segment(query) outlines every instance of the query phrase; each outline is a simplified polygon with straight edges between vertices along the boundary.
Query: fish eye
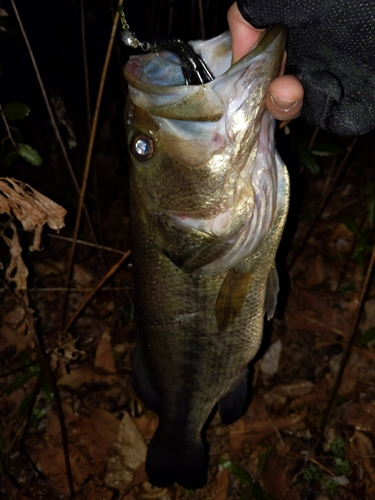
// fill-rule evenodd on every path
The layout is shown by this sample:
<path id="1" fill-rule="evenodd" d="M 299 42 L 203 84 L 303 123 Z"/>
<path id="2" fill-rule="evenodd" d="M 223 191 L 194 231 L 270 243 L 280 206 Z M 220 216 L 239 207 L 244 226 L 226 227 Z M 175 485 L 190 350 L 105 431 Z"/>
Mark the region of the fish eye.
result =
<path id="1" fill-rule="evenodd" d="M 149 160 L 153 156 L 155 152 L 155 148 L 153 140 L 149 137 L 145 135 L 140 134 L 133 139 L 131 151 L 135 158 L 141 161 L 145 161 Z"/>

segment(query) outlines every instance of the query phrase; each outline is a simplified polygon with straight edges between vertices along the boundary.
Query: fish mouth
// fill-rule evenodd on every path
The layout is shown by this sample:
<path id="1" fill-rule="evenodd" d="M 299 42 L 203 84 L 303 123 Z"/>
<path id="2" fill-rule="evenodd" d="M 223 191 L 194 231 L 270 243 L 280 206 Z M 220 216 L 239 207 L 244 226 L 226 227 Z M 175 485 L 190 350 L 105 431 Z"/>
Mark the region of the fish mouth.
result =
<path id="1" fill-rule="evenodd" d="M 244 71 L 262 61 L 269 80 L 278 74 L 283 54 L 286 35 L 286 29 L 281 23 L 271 27 L 249 53 L 232 66 L 232 40 L 228 31 L 210 40 L 188 42 L 204 62 L 214 77 L 212 82 L 199 85 L 186 85 L 185 80 L 183 62 L 175 52 L 165 51 L 132 56 L 124 68 L 124 76 L 128 83 L 132 100 L 137 106 L 155 116 L 180 120 L 211 121 L 218 121 L 226 110 L 225 97 L 221 89 L 232 81 L 239 80 Z"/>
<path id="2" fill-rule="evenodd" d="M 266 111 L 265 98 L 270 82 L 278 75 L 285 48 L 286 28 L 277 24 L 266 32 L 258 44 L 244 57 L 232 66 L 231 36 L 227 32 L 211 40 L 191 42 L 193 49 L 203 60 L 214 77 L 213 81 L 198 85 L 186 85 L 180 59 L 172 52 L 153 53 L 131 57 L 124 70 L 129 86 L 129 97 L 126 117 L 130 144 L 135 133 L 148 133 L 155 141 L 155 157 L 144 164 L 133 158 L 132 182 L 144 196 L 145 217 L 158 235 L 157 245 L 169 259 L 184 271 L 207 275 L 219 274 L 236 266 L 258 248 L 270 230 L 274 219 L 281 168 L 276 162 L 273 134 L 273 121 Z"/>

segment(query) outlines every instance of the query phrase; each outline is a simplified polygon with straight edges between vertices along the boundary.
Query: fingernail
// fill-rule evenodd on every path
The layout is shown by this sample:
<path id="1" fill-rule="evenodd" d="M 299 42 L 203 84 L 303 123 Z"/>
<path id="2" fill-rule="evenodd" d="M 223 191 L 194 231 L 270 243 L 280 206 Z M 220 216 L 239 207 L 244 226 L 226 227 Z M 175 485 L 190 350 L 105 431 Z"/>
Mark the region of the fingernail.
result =
<path id="1" fill-rule="evenodd" d="M 272 102 L 278 110 L 286 112 L 290 111 L 291 109 L 297 105 L 298 101 L 296 100 L 293 101 L 289 100 L 282 99 L 276 96 L 271 92 L 270 93 L 270 98 Z"/>

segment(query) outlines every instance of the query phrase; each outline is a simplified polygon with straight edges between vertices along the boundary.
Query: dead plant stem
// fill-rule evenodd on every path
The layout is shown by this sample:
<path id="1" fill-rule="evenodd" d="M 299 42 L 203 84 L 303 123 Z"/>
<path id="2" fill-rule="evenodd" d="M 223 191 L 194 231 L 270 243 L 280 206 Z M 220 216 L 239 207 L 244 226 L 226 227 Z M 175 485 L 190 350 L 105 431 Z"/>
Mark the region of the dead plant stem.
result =
<path id="1" fill-rule="evenodd" d="M 90 96 L 90 92 L 88 70 L 87 53 L 86 46 L 85 23 L 84 0 L 80 0 L 81 27 L 81 37 L 82 51 L 84 74 L 85 93 L 86 103 L 86 108 L 87 122 L 88 134 L 90 134 L 91 124 L 91 113 Z"/>
<path id="2" fill-rule="evenodd" d="M 350 144 L 347 149 L 346 154 L 339 167 L 331 183 L 330 188 L 323 197 L 321 201 L 318 209 L 313 220 L 310 225 L 301 243 L 296 251 L 292 257 L 288 268 L 289 272 L 293 267 L 297 259 L 305 245 L 309 239 L 313 230 L 323 211 L 337 183 L 345 169 L 346 168 L 348 159 L 358 139 L 355 137 Z"/>
<path id="3" fill-rule="evenodd" d="M 107 273 L 100 281 L 94 289 L 90 293 L 81 303 L 68 322 L 65 328 L 65 332 L 70 328 L 77 318 L 81 312 L 88 304 L 92 299 L 96 293 L 103 285 L 107 280 L 110 277 L 115 273 L 120 266 L 130 254 L 130 250 L 128 250 L 119 260 Z"/>
<path id="4" fill-rule="evenodd" d="M 45 293 L 58 292 L 81 293 L 79 294 L 90 292 L 97 289 L 94 287 L 77 288 L 55 287 L 47 287 L 45 288 L 28 288 L 28 292 L 35 293 Z M 120 292 L 124 291 L 128 292 L 128 291 L 133 289 L 133 286 L 124 286 L 122 287 L 105 287 L 101 288 L 102 291 L 115 292 Z M 0 293 L 2 290 L 0 287 Z"/>
<path id="5" fill-rule="evenodd" d="M 66 164 L 72 180 L 78 194 L 80 192 L 80 188 L 64 144 L 55 119 L 53 114 L 45 88 L 28 38 L 14 0 L 10 0 L 16 17 L 19 24 L 20 30 L 24 38 L 29 54 L 38 82 L 53 129 L 58 143 L 60 147 Z M 91 230 L 94 235 L 94 232 L 90 217 L 86 207 L 84 207 L 85 214 Z"/>
<path id="6" fill-rule="evenodd" d="M 205 25 L 204 20 L 203 7 L 202 0 L 198 0 L 199 14 L 200 24 L 201 36 L 204 41 L 205 38 Z"/>
<path id="7" fill-rule="evenodd" d="M 14 149 L 17 151 L 18 149 L 16 144 L 11 133 L 7 120 L 3 112 L 3 110 L 1 104 L 0 105 L 0 113 L 4 124 L 5 130 L 6 128 L 7 137 L 11 142 Z"/>
<path id="8" fill-rule="evenodd" d="M 312 135 L 310 142 L 308 146 L 308 151 L 311 151 L 315 142 L 317 136 L 320 129 L 320 127 L 316 127 Z"/>
<path id="9" fill-rule="evenodd" d="M 80 226 L 82 213 L 90 168 L 99 115 L 101 102 L 106 78 L 111 54 L 114 42 L 115 35 L 119 20 L 119 12 L 116 11 L 107 50 L 98 91 L 89 142 L 86 157 L 79 202 L 73 236 L 73 240 L 70 253 L 66 283 L 66 287 L 68 288 L 71 276 L 76 247 L 76 242 Z M 63 322 L 65 322 L 65 317 L 67 302 L 67 295 L 66 293 L 63 304 Z M 122 0 L 120 0 L 119 5 L 122 4 Z"/>
<path id="10" fill-rule="evenodd" d="M 67 434 L 67 430 L 61 398 L 58 386 L 52 369 L 50 365 L 42 336 L 39 332 L 36 332 L 37 345 L 46 370 L 50 379 L 53 389 L 56 407 L 60 425 L 64 457 L 70 493 L 70 499 L 75 500 L 75 495 L 73 477 L 69 453 L 69 446 Z"/>
<path id="11" fill-rule="evenodd" d="M 345 348 L 340 366 L 330 398 L 323 415 L 320 428 L 319 445 L 322 441 L 324 432 L 331 409 L 341 384 L 344 371 L 350 356 L 357 329 L 360 319 L 365 299 L 370 282 L 370 280 L 375 264 L 375 244 L 373 247 L 372 253 L 363 283 L 359 299 L 359 302 L 355 318 L 352 326 L 350 335 Z"/>
<path id="12" fill-rule="evenodd" d="M 127 252 L 120 250 L 105 246 L 94 243 L 88 242 L 83 240 L 77 239 L 76 242 L 78 244 L 95 248 L 102 250 L 105 250 L 113 253 L 124 254 Z M 57 235 L 51 233 L 47 235 L 51 238 L 52 238 L 61 240 L 69 242 L 73 242 L 74 240 L 73 238 Z"/>

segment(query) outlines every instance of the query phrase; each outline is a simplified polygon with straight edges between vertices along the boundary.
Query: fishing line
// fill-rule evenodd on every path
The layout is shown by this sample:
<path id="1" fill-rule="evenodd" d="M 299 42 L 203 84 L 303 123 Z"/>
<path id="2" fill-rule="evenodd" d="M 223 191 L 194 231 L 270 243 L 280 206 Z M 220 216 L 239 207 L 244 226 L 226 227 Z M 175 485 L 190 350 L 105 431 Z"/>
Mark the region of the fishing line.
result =
<path id="1" fill-rule="evenodd" d="M 122 31 L 120 35 L 122 42 L 127 46 L 135 49 L 140 47 L 144 52 L 159 52 L 163 50 L 167 50 L 173 52 L 178 56 L 182 63 L 181 67 L 185 78 L 185 85 L 199 85 L 211 82 L 215 78 L 204 61 L 193 49 L 188 43 L 178 38 L 173 37 L 165 38 L 164 37 L 156 38 L 150 42 L 140 42 L 134 33 L 130 31 L 130 27 L 125 17 L 124 8 L 123 4 L 118 6 L 118 10 L 122 27 Z"/>

